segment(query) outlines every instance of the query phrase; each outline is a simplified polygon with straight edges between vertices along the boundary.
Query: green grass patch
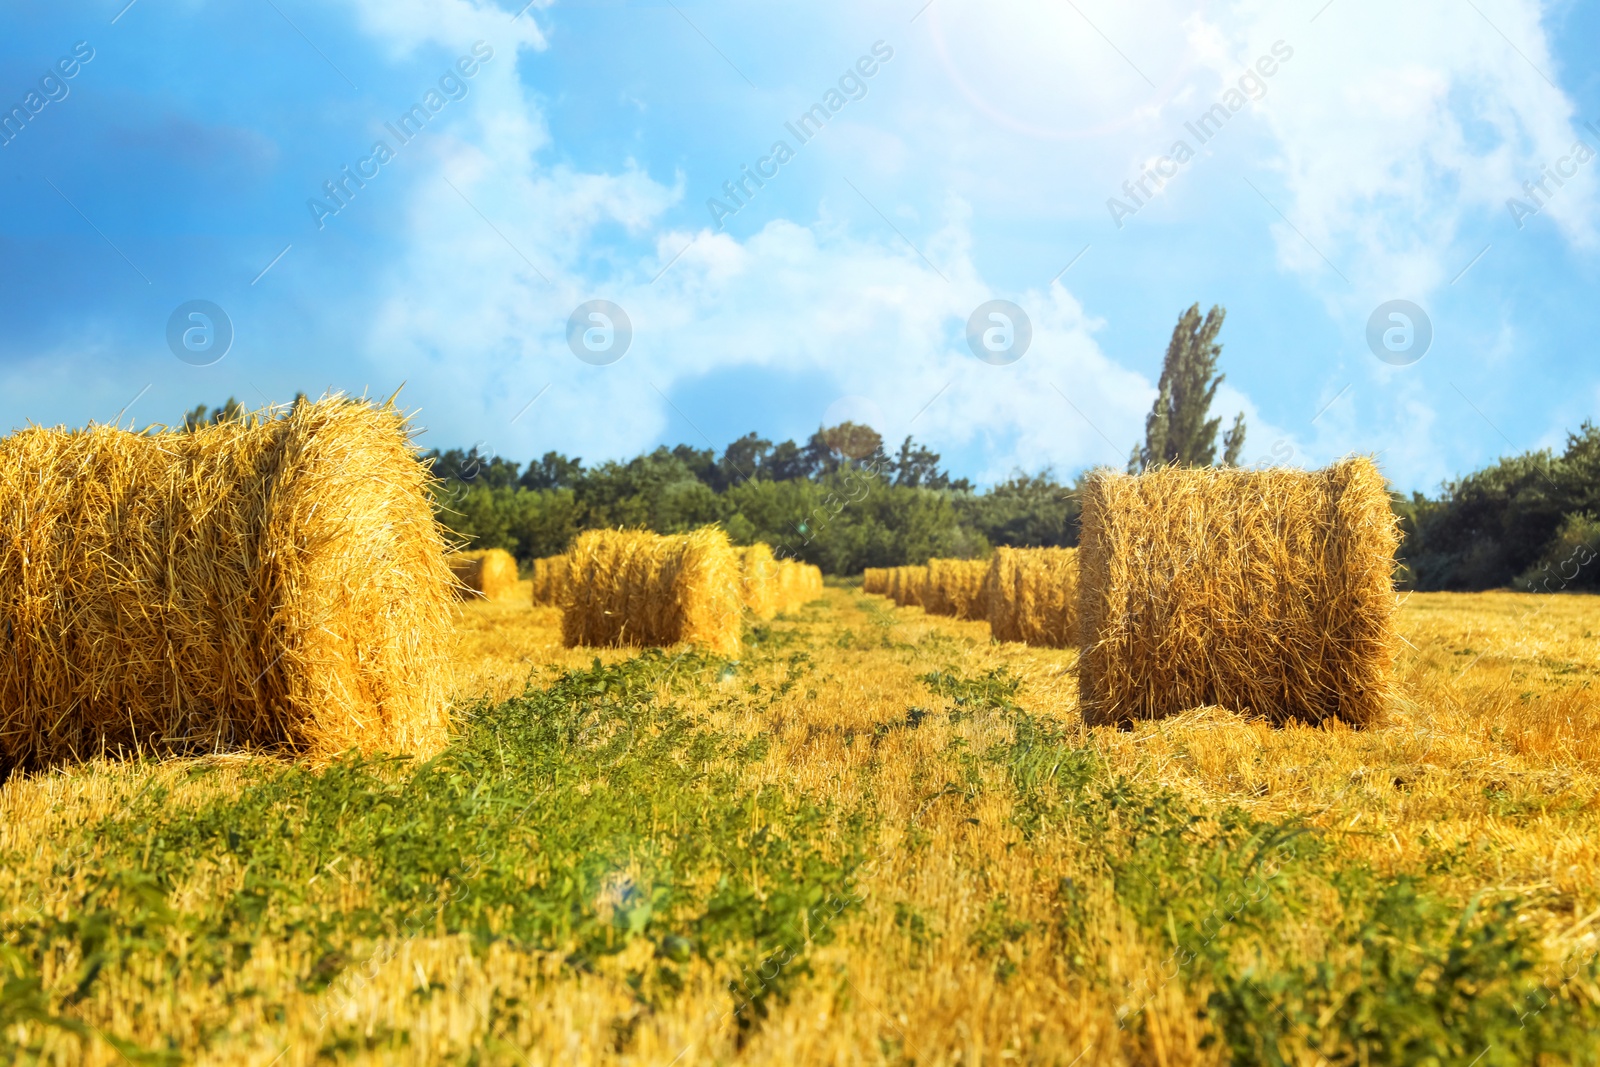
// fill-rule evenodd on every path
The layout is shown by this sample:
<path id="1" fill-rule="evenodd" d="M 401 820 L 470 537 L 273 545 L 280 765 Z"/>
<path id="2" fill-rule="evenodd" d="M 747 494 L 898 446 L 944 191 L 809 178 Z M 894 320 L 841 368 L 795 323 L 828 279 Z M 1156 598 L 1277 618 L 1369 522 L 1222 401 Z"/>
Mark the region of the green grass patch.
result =
<path id="1" fill-rule="evenodd" d="M 731 665 L 711 657 L 672 657 L 653 651 L 622 663 L 569 672 L 512 700 L 472 709 L 464 737 L 428 763 L 351 757 L 319 771 L 259 763 L 239 793 L 190 810 L 172 807 L 162 789 L 147 790 L 127 812 L 84 829 L 97 854 L 67 844 L 55 877 L 82 875 L 87 886 L 63 917 L 42 915 L 8 923 L 0 934 L 7 953 L 6 1020 L 49 1022 L 87 995 L 109 970 L 160 962 L 139 972 L 217 979 L 244 963 L 261 940 L 309 939 L 317 962 L 299 979 L 302 990 L 339 996 L 339 982 L 383 940 L 448 933 L 565 955 L 570 966 L 584 970 L 642 938 L 657 946 L 650 968 L 626 976 L 642 1003 L 659 1004 L 680 990 L 682 966 L 694 955 L 721 964 L 738 976 L 729 989 L 742 1024 L 752 1025 L 805 967 L 806 949 L 833 936 L 832 918 L 855 903 L 850 875 L 865 847 L 864 817 L 745 785 L 746 769 L 766 752 L 766 740 L 718 733 L 671 701 L 674 692 L 716 693 Z M 184 881 L 214 873 L 238 886 L 176 911 L 169 903 Z M 38 981 L 40 959 L 62 951 L 82 961 L 68 983 L 46 990 Z M 359 905 L 341 904 L 341 872 L 358 870 Z"/>
<path id="2" fill-rule="evenodd" d="M 1018 711 L 1009 743 L 996 744 L 986 756 L 1003 767 L 1014 800 L 1013 821 L 1025 837 L 1049 848 L 1073 847 L 1093 873 L 1082 880 L 1063 879 L 1056 892 L 1058 938 L 1063 955 L 1094 980 L 1109 980 L 1097 963 L 1108 955 L 1096 941 L 1110 907 L 1131 918 L 1166 958 L 1156 987 L 1135 989 L 1123 1026 L 1142 1027 L 1144 1006 L 1166 980 L 1209 991 L 1205 1012 L 1232 1062 L 1288 1066 L 1319 1057 L 1330 1064 L 1528 1064 L 1550 1054 L 1556 1062 L 1595 1063 L 1600 1053 L 1592 1036 L 1600 1022 L 1600 1005 L 1591 997 L 1600 969 L 1593 957 L 1573 961 L 1564 969 L 1546 960 L 1534 932 L 1517 918 L 1525 899 L 1461 900 L 1434 886 L 1431 873 L 1381 874 L 1341 853 L 1337 844 L 1298 821 L 1266 822 L 1238 809 L 1198 810 L 1180 795 L 1157 784 L 1112 775 L 1096 752 L 1076 746 L 1055 727 Z"/>

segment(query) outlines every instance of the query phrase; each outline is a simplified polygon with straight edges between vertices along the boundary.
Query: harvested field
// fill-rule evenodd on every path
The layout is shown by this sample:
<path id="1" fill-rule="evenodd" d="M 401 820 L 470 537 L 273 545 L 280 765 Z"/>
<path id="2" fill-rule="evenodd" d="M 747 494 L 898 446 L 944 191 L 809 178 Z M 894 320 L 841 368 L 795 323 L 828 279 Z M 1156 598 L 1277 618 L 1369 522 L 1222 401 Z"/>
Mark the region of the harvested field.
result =
<path id="1" fill-rule="evenodd" d="M 261 757 L 106 762 L 9 780 L 0 790 L 0 915 L 18 982 L 38 980 L 40 1012 L 95 1028 L 84 1037 L 7 1007 L 7 1050 L 38 1042 L 44 1061 L 124 1065 L 119 1050 L 174 1050 L 199 1063 L 312 1065 L 334 1054 L 347 1063 L 624 1064 L 1047 1063 L 1080 1065 L 1401 1062 L 1414 1053 L 1477 1066 L 1593 1061 L 1599 1020 L 1594 913 L 1600 908 L 1600 598 L 1511 594 L 1413 594 L 1398 613 L 1397 710 L 1371 728 L 1269 724 L 1209 706 L 1123 729 L 1085 726 L 1076 708 L 1075 652 L 990 641 L 988 628 L 831 587 L 804 613 L 773 620 L 739 658 L 564 647 L 558 611 L 482 601 L 459 606 L 460 741 L 433 767 L 341 763 L 315 775 Z M 86 985 L 80 931 L 118 931 Z"/>

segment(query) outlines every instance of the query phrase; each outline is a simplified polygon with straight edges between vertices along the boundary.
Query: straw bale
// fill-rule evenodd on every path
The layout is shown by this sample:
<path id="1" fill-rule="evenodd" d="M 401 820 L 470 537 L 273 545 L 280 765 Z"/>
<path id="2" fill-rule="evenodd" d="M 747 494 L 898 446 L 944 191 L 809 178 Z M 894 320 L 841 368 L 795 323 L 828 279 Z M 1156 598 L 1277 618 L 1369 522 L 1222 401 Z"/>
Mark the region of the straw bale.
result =
<path id="1" fill-rule="evenodd" d="M 868 568 L 864 569 L 861 585 L 861 592 L 869 594 L 884 594 L 887 590 L 889 568 Z"/>
<path id="2" fill-rule="evenodd" d="M 1078 603 L 1076 550 L 1071 548 L 999 548 L 991 559 L 985 579 L 985 598 L 992 637 L 996 640 L 1019 642 L 1041 647 L 1062 648 L 1077 644 L 1077 613 Z"/>
<path id="3" fill-rule="evenodd" d="M 822 595 L 824 588 L 821 568 L 792 559 L 778 560 L 777 595 L 779 610 L 787 612 L 803 606 Z"/>
<path id="4" fill-rule="evenodd" d="M 988 570 L 988 562 L 979 560 L 932 559 L 928 562 L 926 583 L 922 606 L 930 614 L 952 616 L 959 619 L 986 619 L 987 607 L 984 597 L 984 583 Z"/>
<path id="5" fill-rule="evenodd" d="M 451 554 L 447 561 L 458 582 L 457 595 L 467 599 L 499 601 L 515 596 L 518 579 L 518 569 L 514 558 L 503 549 L 491 548 Z"/>
<path id="6" fill-rule="evenodd" d="M 1166 717 L 1198 706 L 1217 705 L 1274 721 L 1340 719 L 1359 726 L 1378 721 L 1390 696 L 1395 652 L 1393 561 L 1398 535 L 1383 478 L 1369 459 L 1352 457 L 1316 473 L 1296 470 L 1162 469 L 1135 476 L 1097 472 L 1083 492 L 1080 547 L 1081 703 L 1086 722 L 1105 724 Z"/>
<path id="7" fill-rule="evenodd" d="M 565 554 L 536 559 L 533 566 L 532 601 L 535 606 L 560 607 L 567 587 L 570 562 Z"/>
<path id="8" fill-rule="evenodd" d="M 788 612 L 802 605 L 810 599 L 805 591 L 806 577 L 804 571 L 804 565 L 793 559 L 786 558 L 776 561 L 777 570 L 775 582 L 777 609 L 782 612 Z"/>
<path id="9" fill-rule="evenodd" d="M 759 543 L 736 549 L 739 555 L 742 599 L 745 606 L 756 618 L 765 620 L 773 618 L 781 609 L 778 584 L 780 565 L 775 559 L 769 544 Z"/>
<path id="10" fill-rule="evenodd" d="M 890 597 L 899 606 L 922 606 L 927 580 L 928 568 L 924 566 L 903 566 L 890 569 L 887 590 Z"/>
<path id="11" fill-rule="evenodd" d="M 291 751 L 322 760 L 349 749 L 430 752 L 447 741 L 453 584 L 428 496 L 429 475 L 411 446 L 406 418 L 392 407 L 334 397 L 185 432 L 135 433 L 102 425 L 78 431 L 30 427 L 0 441 L 0 773 L 120 751 L 175 753 L 243 748 Z"/>
<path id="12" fill-rule="evenodd" d="M 685 642 L 726 654 L 738 653 L 743 613 L 739 561 L 723 530 L 710 527 L 680 535 L 659 535 L 643 531 L 593 530 L 580 534 L 568 554 L 571 561 L 568 594 L 563 603 L 562 635 L 567 647 L 629 645 L 664 646 Z"/>

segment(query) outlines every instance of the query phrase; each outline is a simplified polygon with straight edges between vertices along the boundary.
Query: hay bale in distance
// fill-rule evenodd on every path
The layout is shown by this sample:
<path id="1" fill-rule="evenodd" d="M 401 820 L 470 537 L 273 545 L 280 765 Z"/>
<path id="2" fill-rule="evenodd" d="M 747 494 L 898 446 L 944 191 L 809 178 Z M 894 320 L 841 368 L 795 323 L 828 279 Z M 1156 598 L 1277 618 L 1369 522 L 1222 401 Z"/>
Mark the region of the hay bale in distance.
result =
<path id="1" fill-rule="evenodd" d="M 1078 578 L 1075 548 L 1019 548 L 997 547 L 985 577 L 985 601 L 993 639 L 1001 641 L 1020 642 L 1039 647 L 1063 648 L 1077 644 Z"/>
<path id="2" fill-rule="evenodd" d="M 734 550 L 739 554 L 742 602 L 755 618 L 765 620 L 773 618 L 780 610 L 778 579 L 780 568 L 769 545 L 760 542 Z"/>
<path id="3" fill-rule="evenodd" d="M 985 578 L 989 568 L 987 561 L 975 560 L 933 559 L 927 563 L 927 574 L 922 606 L 930 614 L 951 616 L 960 619 L 986 619 L 987 607 L 983 594 Z"/>
<path id="4" fill-rule="evenodd" d="M 1087 723 L 1108 724 L 1166 717 L 1197 706 L 1218 705 L 1279 722 L 1337 719 L 1359 726 L 1378 721 L 1389 699 L 1397 640 L 1392 619 L 1397 607 L 1392 581 L 1397 530 L 1383 478 L 1370 460 L 1353 457 L 1316 473 L 1296 470 L 1163 469 L 1136 476 L 1099 472 L 1084 487 L 1080 547 L 1080 701 Z"/>
<path id="5" fill-rule="evenodd" d="M 723 654 L 736 654 L 740 643 L 743 609 L 738 558 L 723 531 L 710 526 L 687 534 L 665 536 L 642 531 L 592 530 L 579 535 L 568 554 L 571 561 L 568 594 L 563 602 L 562 637 L 567 647 L 628 645 L 663 646 L 686 642 Z"/>
<path id="6" fill-rule="evenodd" d="M 802 606 L 821 595 L 824 587 L 821 568 L 792 559 L 784 559 L 777 562 L 778 609 L 786 612 Z"/>
<path id="7" fill-rule="evenodd" d="M 186 432 L 135 433 L 101 425 L 78 431 L 32 427 L 0 441 L 0 773 L 125 750 L 173 753 L 249 748 L 291 751 L 322 760 L 349 749 L 430 752 L 447 741 L 453 582 L 428 497 L 429 475 L 410 444 L 408 422 L 395 408 L 334 397 Z"/>
<path id="8" fill-rule="evenodd" d="M 887 583 L 887 595 L 899 606 L 922 606 L 928 571 L 927 566 L 903 566 L 891 568 Z"/>
<path id="9" fill-rule="evenodd" d="M 534 606 L 560 607 L 567 586 L 570 562 L 566 554 L 535 559 L 533 567 L 532 590 L 532 602 Z"/>
<path id="10" fill-rule="evenodd" d="M 868 594 L 883 594 L 887 591 L 889 568 L 869 568 L 864 569 L 861 584 L 861 592 Z"/>
<path id="11" fill-rule="evenodd" d="M 465 598 L 498 601 L 515 596 L 518 579 L 518 569 L 514 558 L 503 549 L 490 548 L 452 554 L 447 561 L 459 584 L 458 595 Z"/>

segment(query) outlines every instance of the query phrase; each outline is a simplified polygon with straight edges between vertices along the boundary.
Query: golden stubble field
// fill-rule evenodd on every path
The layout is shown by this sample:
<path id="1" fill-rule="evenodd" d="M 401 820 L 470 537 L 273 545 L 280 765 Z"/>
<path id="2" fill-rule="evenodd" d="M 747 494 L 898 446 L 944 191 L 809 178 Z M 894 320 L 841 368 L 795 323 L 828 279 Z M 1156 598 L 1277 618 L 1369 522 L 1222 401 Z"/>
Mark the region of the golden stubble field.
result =
<path id="1" fill-rule="evenodd" d="M 1262 974 L 1323 963 L 1354 976 L 1377 942 L 1335 939 L 1351 897 L 1304 885 L 1266 922 L 1231 895 L 1207 897 L 1206 849 L 1179 849 L 1182 822 L 1139 839 L 1139 855 L 1114 856 L 1129 820 L 1156 818 L 1158 794 L 1210 819 L 1248 818 L 1318 841 L 1324 866 L 1362 868 L 1377 880 L 1410 875 L 1455 908 L 1509 901 L 1511 933 L 1549 963 L 1592 958 L 1600 943 L 1600 599 L 1512 594 L 1411 594 L 1401 612 L 1400 700 L 1379 729 L 1272 728 L 1212 707 L 1127 731 L 1084 728 L 1077 715 L 1076 653 L 990 642 L 987 625 L 937 617 L 835 586 L 822 599 L 771 624 L 765 638 L 784 654 L 754 655 L 705 685 L 674 689 L 669 699 L 721 732 L 765 741 L 763 756 L 740 772 L 758 793 L 874 813 L 850 908 L 816 920 L 830 929 L 755 1027 L 737 1026 L 728 967 L 696 957 L 683 967 L 673 996 L 651 998 L 627 980 L 661 951 L 643 938 L 591 966 L 569 967 L 566 955 L 434 929 L 362 943 L 331 984 L 305 981 L 327 961 L 299 934 L 255 946 L 225 978 L 199 982 L 132 961 L 66 1010 L 92 1028 L 199 1063 L 919 1063 L 1195 1064 L 1250 1058 L 1224 1040 L 1212 973 Z M 82 831 L 158 782 L 172 807 L 199 806 L 238 787 L 254 761 L 228 755 L 205 761 L 96 765 L 9 781 L 0 791 L 0 887 L 7 921 L 67 910 L 99 845 Z M 589 667 L 595 651 L 562 649 L 557 611 L 485 603 L 461 609 L 458 689 L 463 697 L 507 698 L 565 668 Z M 1285 1017 L 1263 1060 L 1311 1064 L 1360 1059 L 1360 1048 L 1326 1035 L 1354 979 L 1331 991 L 1325 1016 Z M 45 1062 L 124 1062 L 111 1043 L 21 1024 Z M 1073 802 L 1064 787 L 1041 786 L 1055 801 L 1024 802 L 1026 783 L 1064 781 L 1066 758 L 1099 806 Z M 233 875 L 219 868 L 180 882 L 175 909 L 225 888 Z M 1055 764 L 1021 772 L 1023 731 L 1052 738 Z M 986 702 L 928 677 L 1003 680 L 1008 697 Z M 1551 994 L 1592 1009 L 1600 994 L 1584 970 Z M 1142 888 L 1131 881 L 1148 844 L 1176 867 Z M 360 871 L 334 863 L 326 871 L 352 909 L 362 902 Z M 59 988 L 83 961 L 61 956 L 41 969 L 43 984 Z M 1252 898 L 1275 907 L 1274 866 L 1254 875 Z M 1440 978 L 1426 969 L 1403 982 L 1432 989 Z M 1179 906 L 1189 886 L 1204 904 L 1196 915 Z M 616 664 L 633 653 L 609 649 L 598 658 Z M 1259 990 L 1270 1020 L 1275 987 Z M 1489 1049 L 1481 1063 L 1511 1062 Z"/>

